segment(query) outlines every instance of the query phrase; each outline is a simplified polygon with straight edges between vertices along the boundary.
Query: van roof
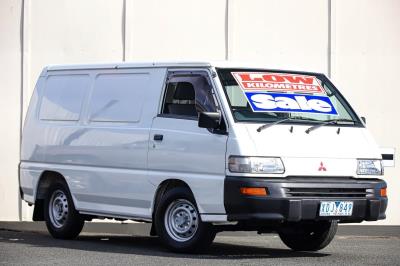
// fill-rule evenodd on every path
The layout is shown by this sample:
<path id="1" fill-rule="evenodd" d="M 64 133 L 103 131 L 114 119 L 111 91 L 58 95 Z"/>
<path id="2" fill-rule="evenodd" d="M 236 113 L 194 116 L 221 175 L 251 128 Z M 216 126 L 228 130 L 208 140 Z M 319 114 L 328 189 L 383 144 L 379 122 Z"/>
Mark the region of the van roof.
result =
<path id="1" fill-rule="evenodd" d="M 207 67 L 211 66 L 210 62 L 192 61 L 161 61 L 153 62 L 148 61 L 144 62 L 118 62 L 108 63 L 86 64 L 78 64 L 56 65 L 49 65 L 47 68 L 48 71 L 57 70 L 67 70 L 88 69 L 92 69 L 127 68 L 137 68 L 160 67 Z"/>
<path id="2" fill-rule="evenodd" d="M 232 68 L 251 68 L 256 69 L 256 68 L 272 70 L 280 70 L 264 64 L 249 63 L 247 62 L 221 61 L 152 61 L 141 61 L 131 62 L 127 62 L 102 63 L 92 64 L 75 64 L 55 65 L 51 65 L 47 66 L 44 70 L 50 71 L 65 70 L 73 70 L 96 69 L 114 69 L 137 68 L 162 67 L 174 67 L 178 68 L 199 67 L 209 67 Z M 313 72 L 295 71 L 306 73 L 318 74 L 317 72 Z"/>

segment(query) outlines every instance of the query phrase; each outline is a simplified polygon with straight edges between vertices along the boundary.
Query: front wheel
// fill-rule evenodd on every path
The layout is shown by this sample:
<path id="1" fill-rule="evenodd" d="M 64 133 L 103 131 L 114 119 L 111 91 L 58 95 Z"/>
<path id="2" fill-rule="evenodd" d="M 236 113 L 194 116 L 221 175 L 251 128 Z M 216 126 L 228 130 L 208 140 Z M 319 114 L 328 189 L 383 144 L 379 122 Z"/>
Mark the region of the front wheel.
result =
<path id="1" fill-rule="evenodd" d="M 317 221 L 319 222 L 300 223 L 296 223 L 287 225 L 279 231 L 279 235 L 282 241 L 290 248 L 296 251 L 316 251 L 325 248 L 333 239 L 337 231 L 338 226 L 337 221 Z"/>
<path id="2" fill-rule="evenodd" d="M 67 239 L 72 239 L 78 236 L 82 229 L 84 224 L 84 220 L 75 209 L 73 201 L 68 188 L 66 184 L 62 183 L 54 183 L 49 187 L 47 195 L 45 199 L 45 203 L 44 214 L 45 219 L 47 228 L 50 233 L 54 238 Z"/>
<path id="3" fill-rule="evenodd" d="M 193 197 L 191 193 L 187 188 L 181 187 L 177 187 L 166 192 L 161 199 L 159 204 L 156 209 L 155 218 L 155 226 L 157 233 L 166 246 L 172 250 L 178 252 L 198 252 L 203 250 L 211 244 L 216 234 L 211 224 L 202 222 Z"/>

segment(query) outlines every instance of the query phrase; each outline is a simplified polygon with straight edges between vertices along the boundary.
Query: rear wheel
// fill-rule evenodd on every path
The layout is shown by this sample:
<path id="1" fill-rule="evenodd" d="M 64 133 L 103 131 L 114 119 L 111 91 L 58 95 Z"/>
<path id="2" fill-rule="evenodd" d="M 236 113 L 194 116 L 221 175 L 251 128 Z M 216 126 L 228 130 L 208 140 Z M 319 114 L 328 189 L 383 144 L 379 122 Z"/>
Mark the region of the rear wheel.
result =
<path id="1" fill-rule="evenodd" d="M 316 251 L 325 248 L 333 239 L 337 231 L 338 226 L 337 221 L 317 221 L 319 222 L 302 223 L 298 223 L 289 225 L 283 228 L 279 233 L 281 240 L 290 248 L 296 251 Z"/>
<path id="2" fill-rule="evenodd" d="M 84 224 L 84 220 L 75 209 L 69 190 L 66 184 L 59 182 L 61 183 L 55 183 L 50 186 L 45 200 L 44 216 L 45 218 L 47 228 L 50 233 L 54 238 L 67 239 L 72 239 L 78 236 L 82 229 Z"/>
<path id="3" fill-rule="evenodd" d="M 193 197 L 189 189 L 182 187 L 177 187 L 166 192 L 162 197 L 155 213 L 155 226 L 157 233 L 165 245 L 172 250 L 178 252 L 198 252 L 203 250 L 211 244 L 216 234 L 211 224 L 202 222 Z"/>

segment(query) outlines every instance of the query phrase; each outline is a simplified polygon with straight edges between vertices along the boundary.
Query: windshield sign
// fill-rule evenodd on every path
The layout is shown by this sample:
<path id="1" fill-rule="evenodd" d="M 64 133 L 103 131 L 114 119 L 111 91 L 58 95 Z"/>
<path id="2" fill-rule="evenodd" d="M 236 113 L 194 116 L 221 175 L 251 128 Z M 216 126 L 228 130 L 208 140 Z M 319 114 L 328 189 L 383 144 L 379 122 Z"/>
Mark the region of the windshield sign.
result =
<path id="1" fill-rule="evenodd" d="M 328 96 L 316 77 L 305 75 L 276 73 L 260 72 L 233 72 L 231 73 L 244 93 L 249 104 L 254 112 L 310 113 L 317 114 L 321 114 L 338 115 L 338 114 Z"/>
<path id="2" fill-rule="evenodd" d="M 316 73 L 308 73 L 289 71 L 282 71 L 262 69 L 224 68 L 217 68 L 217 73 L 226 96 L 235 122 L 244 122 L 268 124 L 279 121 L 291 124 L 318 124 L 330 121 L 350 121 L 347 126 L 362 126 L 362 123 L 343 97 L 331 82 L 324 75 Z"/>

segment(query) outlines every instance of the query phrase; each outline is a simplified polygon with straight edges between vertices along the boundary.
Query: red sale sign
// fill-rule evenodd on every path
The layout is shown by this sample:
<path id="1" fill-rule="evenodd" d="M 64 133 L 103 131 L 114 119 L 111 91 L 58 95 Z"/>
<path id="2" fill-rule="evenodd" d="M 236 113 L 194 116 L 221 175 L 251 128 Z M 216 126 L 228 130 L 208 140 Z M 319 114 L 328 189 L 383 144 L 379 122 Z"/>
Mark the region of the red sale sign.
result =
<path id="1" fill-rule="evenodd" d="M 282 92 L 305 93 L 326 93 L 315 76 L 295 74 L 281 73 L 257 72 L 232 72 L 232 74 L 241 88 L 246 91 L 259 91 Z"/>

